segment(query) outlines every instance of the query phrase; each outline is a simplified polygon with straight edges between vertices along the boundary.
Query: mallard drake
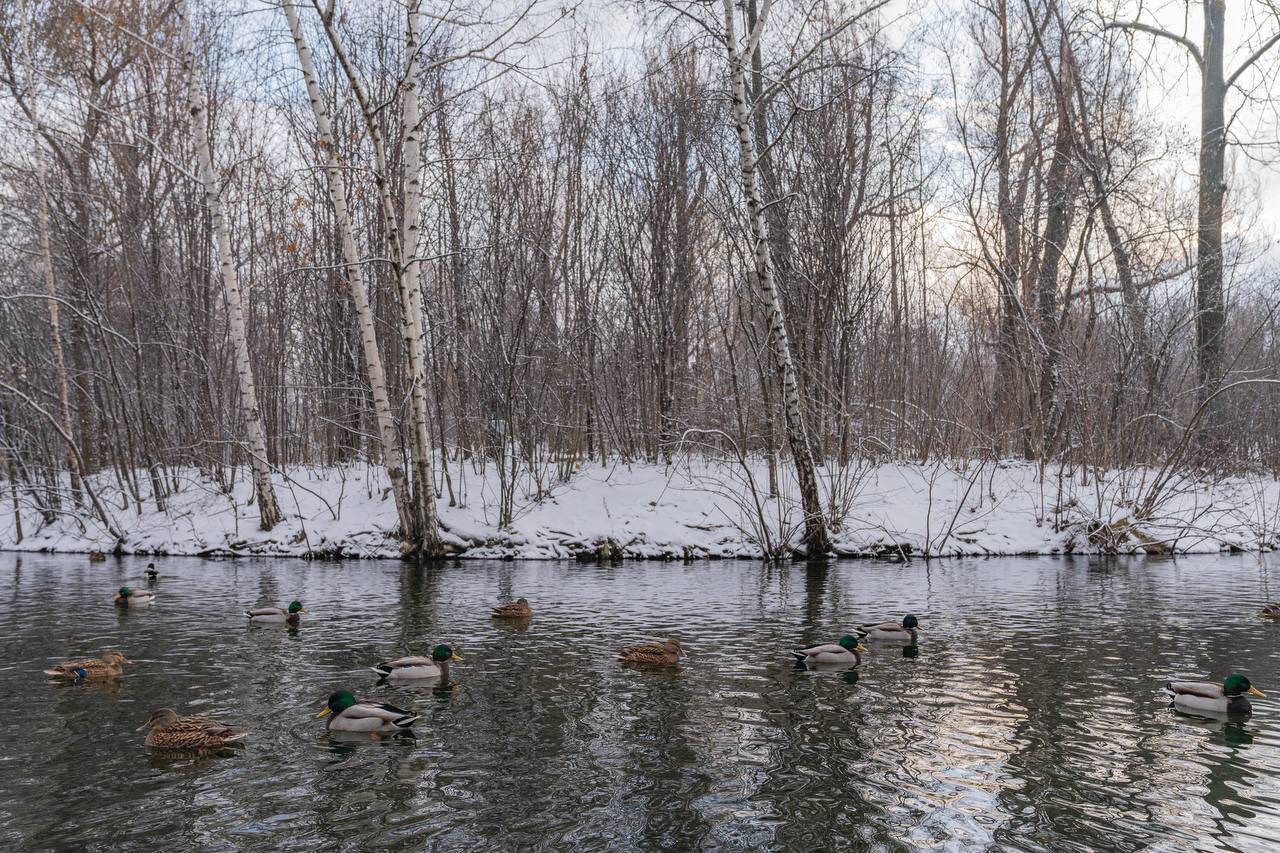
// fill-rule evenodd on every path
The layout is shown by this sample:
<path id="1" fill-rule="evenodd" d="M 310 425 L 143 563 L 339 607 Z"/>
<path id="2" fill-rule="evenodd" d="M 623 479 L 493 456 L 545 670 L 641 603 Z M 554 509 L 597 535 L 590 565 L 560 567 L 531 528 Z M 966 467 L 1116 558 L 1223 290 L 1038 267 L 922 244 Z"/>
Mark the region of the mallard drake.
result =
<path id="1" fill-rule="evenodd" d="M 870 650 L 851 635 L 846 634 L 835 644 L 823 644 L 803 649 L 792 650 L 792 654 L 798 661 L 806 666 L 826 664 L 846 664 L 856 666 L 862 663 L 861 654 Z"/>
<path id="2" fill-rule="evenodd" d="M 510 619 L 517 619 L 528 618 L 532 616 L 533 612 L 526 598 L 521 597 L 516 602 L 506 603 L 491 609 L 491 618 Z"/>
<path id="3" fill-rule="evenodd" d="M 206 716 L 179 716 L 173 708 L 162 708 L 152 712 L 148 720 L 137 731 L 149 729 L 145 742 L 148 747 L 175 749 L 191 749 L 214 748 L 243 739 L 249 735 L 247 730 L 225 725 Z"/>
<path id="4" fill-rule="evenodd" d="M 1260 613 L 1261 616 L 1269 618 L 1280 618 L 1280 603 L 1265 603 Z"/>
<path id="5" fill-rule="evenodd" d="M 140 606 L 150 605 L 155 600 L 155 592 L 135 590 L 128 586 L 122 586 L 112 599 L 114 604 L 121 607 Z"/>
<path id="6" fill-rule="evenodd" d="M 317 714 L 317 718 L 333 714 L 326 722 L 326 730 L 365 733 L 381 733 L 407 730 L 418 719 L 418 715 L 389 704 L 365 700 L 357 700 L 352 693 L 346 690 L 340 690 L 330 695 L 326 707 Z"/>
<path id="7" fill-rule="evenodd" d="M 1252 712 L 1252 706 L 1247 696 L 1265 698 L 1265 694 L 1252 685 L 1248 678 L 1239 674 L 1231 674 L 1220 684 L 1209 682 L 1173 681 L 1166 683 L 1165 688 L 1172 695 L 1174 707 L 1182 711 L 1221 714 L 1248 714 Z"/>
<path id="8" fill-rule="evenodd" d="M 687 657 L 678 640 L 669 639 L 659 644 L 643 644 L 626 647 L 618 652 L 617 659 L 621 662 L 630 664 L 650 666 L 677 666 L 681 658 Z"/>
<path id="9" fill-rule="evenodd" d="M 919 640 L 918 632 L 919 620 L 913 615 L 905 615 L 900 624 L 892 621 L 864 624 L 854 630 L 863 638 L 873 641 L 905 643 L 911 645 L 916 645 Z"/>
<path id="10" fill-rule="evenodd" d="M 154 583 L 158 580 L 159 574 L 154 565 L 154 563 L 148 563 L 147 567 L 144 574 L 148 583 Z"/>
<path id="11" fill-rule="evenodd" d="M 430 657 L 411 656 L 382 662 L 371 668 L 380 678 L 396 680 L 444 678 L 448 676 L 449 662 L 462 660 L 448 645 L 441 644 L 434 646 Z"/>
<path id="12" fill-rule="evenodd" d="M 244 611 L 251 624 L 281 624 L 298 625 L 300 620 L 300 614 L 307 612 L 300 601 L 295 600 L 290 603 L 287 608 L 269 607 L 254 608 Z"/>
<path id="13" fill-rule="evenodd" d="M 109 650 L 103 653 L 102 658 L 93 658 L 59 664 L 45 670 L 45 674 L 50 676 L 89 680 L 120 678 L 123 674 L 123 665 L 133 665 L 120 651 Z"/>

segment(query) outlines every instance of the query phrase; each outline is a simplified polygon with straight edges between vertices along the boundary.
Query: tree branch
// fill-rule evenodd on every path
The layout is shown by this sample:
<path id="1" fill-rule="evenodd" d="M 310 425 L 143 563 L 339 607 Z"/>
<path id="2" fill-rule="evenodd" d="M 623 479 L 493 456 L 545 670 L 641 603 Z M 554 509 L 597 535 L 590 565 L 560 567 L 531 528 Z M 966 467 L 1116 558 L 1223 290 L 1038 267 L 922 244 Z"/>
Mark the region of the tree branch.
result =
<path id="1" fill-rule="evenodd" d="M 1193 41 L 1186 37 L 1178 35 L 1158 27 L 1135 21 L 1124 22 L 1114 21 L 1105 23 L 1104 29 L 1125 29 L 1139 31 L 1174 41 L 1182 45 L 1190 52 L 1198 67 L 1203 70 L 1204 62 L 1200 49 Z"/>

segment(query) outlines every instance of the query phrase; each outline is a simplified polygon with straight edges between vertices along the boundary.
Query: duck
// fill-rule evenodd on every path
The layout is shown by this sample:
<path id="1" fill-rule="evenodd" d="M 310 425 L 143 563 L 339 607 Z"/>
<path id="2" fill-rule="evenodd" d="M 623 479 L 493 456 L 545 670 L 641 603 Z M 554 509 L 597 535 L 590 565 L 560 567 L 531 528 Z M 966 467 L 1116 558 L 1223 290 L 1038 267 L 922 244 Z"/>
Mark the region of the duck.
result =
<path id="1" fill-rule="evenodd" d="M 229 726 L 206 716 L 179 716 L 173 708 L 163 708 L 153 711 L 148 719 L 137 731 L 149 729 L 144 744 L 149 747 L 175 749 L 193 749 L 214 748 L 245 739 L 249 733 L 246 729 Z"/>
<path id="2" fill-rule="evenodd" d="M 870 650 L 851 635 L 845 634 L 836 644 L 823 644 L 803 649 L 794 649 L 792 653 L 797 662 L 809 667 L 822 664 L 843 664 L 857 666 L 862 662 L 861 654 Z"/>
<path id="3" fill-rule="evenodd" d="M 411 656 L 382 662 L 371 668 L 380 678 L 396 680 L 447 678 L 451 661 L 463 661 L 448 645 L 438 644 L 432 649 L 431 657 Z"/>
<path id="4" fill-rule="evenodd" d="M 286 608 L 270 607 L 259 607 L 246 610 L 245 614 L 251 624 L 288 624 L 294 626 L 298 625 L 300 621 L 300 614 L 307 612 L 300 601 L 294 600 Z"/>
<path id="5" fill-rule="evenodd" d="M 892 621 L 864 624 L 854 630 L 863 638 L 874 641 L 905 643 L 909 645 L 916 645 L 919 640 L 918 632 L 919 620 L 913 615 L 905 615 L 900 624 Z"/>
<path id="6" fill-rule="evenodd" d="M 626 647 L 620 650 L 617 655 L 617 661 L 629 664 L 648 666 L 677 666 L 681 658 L 688 657 L 683 651 L 680 642 L 674 639 L 668 639 L 659 644 L 642 644 Z"/>
<path id="7" fill-rule="evenodd" d="M 351 692 L 345 689 L 334 692 L 330 695 L 324 708 L 317 714 L 317 718 L 333 715 L 326 721 L 326 730 L 332 731 L 376 734 L 408 730 L 420 716 L 392 705 L 364 699 L 357 700 Z"/>
<path id="8" fill-rule="evenodd" d="M 88 552 L 88 558 L 90 562 L 101 562 L 105 561 L 106 557 L 100 550 L 95 549 Z"/>
<path id="9" fill-rule="evenodd" d="M 1252 705 L 1247 697 L 1265 698 L 1265 694 L 1254 686 L 1247 677 L 1240 674 L 1231 674 L 1226 677 L 1220 685 L 1212 682 L 1172 681 L 1166 683 L 1165 688 L 1172 695 L 1174 707 L 1179 710 L 1193 713 L 1236 714 L 1252 714 Z"/>
<path id="10" fill-rule="evenodd" d="M 120 588 L 113 598 L 113 603 L 119 607 L 142 606 L 150 605 L 154 601 L 156 594 L 152 592 L 135 590 L 126 585 Z"/>
<path id="11" fill-rule="evenodd" d="M 110 650 L 104 652 L 101 658 L 94 658 L 65 662 L 44 670 L 44 674 L 55 677 L 73 678 L 79 680 L 97 680 L 119 678 L 123 676 L 123 665 L 133 665 L 120 651 Z"/>
<path id="12" fill-rule="evenodd" d="M 147 567 L 144 574 L 149 584 L 153 584 L 159 579 L 159 574 L 154 565 L 154 563 L 148 563 Z"/>
<path id="13" fill-rule="evenodd" d="M 1259 615 L 1269 618 L 1280 618 L 1280 603 L 1265 603 Z"/>
<path id="14" fill-rule="evenodd" d="M 533 612 L 526 598 L 521 597 L 515 602 L 501 604 L 497 607 L 491 609 L 491 618 L 508 619 L 517 619 L 528 618 L 532 616 Z"/>

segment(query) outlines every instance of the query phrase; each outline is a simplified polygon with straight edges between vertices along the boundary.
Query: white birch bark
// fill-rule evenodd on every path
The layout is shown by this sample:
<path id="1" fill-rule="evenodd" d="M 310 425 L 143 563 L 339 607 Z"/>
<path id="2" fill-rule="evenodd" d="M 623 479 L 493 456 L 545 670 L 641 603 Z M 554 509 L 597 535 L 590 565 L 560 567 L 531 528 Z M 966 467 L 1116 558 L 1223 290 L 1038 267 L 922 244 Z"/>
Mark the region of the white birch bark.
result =
<path id="1" fill-rule="evenodd" d="M 316 124 L 319 147 L 323 156 L 329 197 L 335 213 L 343 255 L 346 277 L 356 311 L 367 374 L 370 385 L 383 453 L 401 525 L 401 536 L 405 541 L 414 542 L 419 536 L 400 447 L 387 391 L 384 370 L 375 331 L 375 323 L 356 243 L 335 140 L 310 51 L 306 44 L 295 0 L 286 0 L 283 5 L 299 60 Z"/>
<path id="2" fill-rule="evenodd" d="M 60 311 L 52 262 L 49 230 L 48 205 L 44 175 L 40 174 L 38 219 L 40 250 L 52 339 L 52 344 L 58 388 L 59 412 L 63 429 L 67 435 L 73 435 L 68 383 L 60 324 Z M 66 457 L 73 496 L 78 503 L 81 489 L 81 473 L 75 452 L 68 446 Z"/>
<path id="3" fill-rule="evenodd" d="M 411 386 L 410 401 L 410 448 L 413 459 L 413 489 L 415 517 L 420 533 L 418 548 L 429 556 L 439 552 L 439 525 L 434 493 L 426 388 L 425 328 L 423 324 L 423 302 L 417 262 L 411 260 L 416 254 L 419 216 L 417 194 L 420 188 L 421 145 L 417 103 L 418 77 L 417 57 L 420 21 L 418 3 L 414 0 L 408 10 L 406 29 L 406 78 L 402 87 L 403 130 L 402 135 L 404 170 L 402 216 L 397 218 L 395 201 L 388 178 L 388 159 L 385 138 L 376 119 L 376 109 L 364 88 L 334 26 L 332 11 L 320 13 L 331 47 L 358 102 L 374 155 L 374 172 L 390 253 L 395 269 L 401 305 L 401 331 Z M 402 236 L 407 232 L 415 244 L 407 247 Z M 412 156 L 416 165 L 410 170 L 409 161 Z"/>
<path id="4" fill-rule="evenodd" d="M 402 307 L 408 318 L 405 331 L 411 382 L 411 405 L 415 455 L 414 464 L 414 498 L 421 521 L 422 551 L 430 556 L 440 552 L 439 524 L 436 512 L 426 389 L 427 373 L 424 303 L 417 250 L 420 233 L 421 149 L 421 123 L 418 100 L 421 16 L 418 0 L 410 0 L 407 12 L 406 41 L 406 69 L 401 91 L 402 113 L 403 202 L 400 229 L 400 291 L 405 300 Z"/>
<path id="5" fill-rule="evenodd" d="M 261 529 L 270 531 L 280 519 L 280 510 L 271 481 L 267 455 L 265 431 L 261 418 L 251 366 L 240 287 L 232 255 L 229 231 L 219 192 L 218 181 L 213 168 L 212 155 L 206 123 L 206 105 L 197 79 L 193 38 L 187 0 L 177 0 L 175 5 L 183 38 L 182 65 L 187 78 L 189 111 L 195 136 L 199 172 L 218 250 L 221 280 L 228 309 L 229 327 L 233 345 L 240 396 L 240 413 L 246 429 L 251 466 L 258 503 Z"/>
<path id="6" fill-rule="evenodd" d="M 819 556 L 829 553 L 830 543 L 818 493 L 814 462 L 805 427 L 797 372 L 794 363 L 783 309 L 774 278 L 768 230 L 757 174 L 758 158 L 751 132 L 751 112 L 747 99 L 743 54 L 739 51 L 735 27 L 735 8 L 733 0 L 722 0 L 725 24 L 724 36 L 730 69 L 732 106 L 738 138 L 743 189 L 746 198 L 754 248 L 755 272 L 769 327 L 769 337 L 782 379 L 784 409 L 788 440 L 796 470 L 805 520 L 805 544 L 808 555 Z M 766 2 L 758 23 L 748 37 L 747 56 L 753 54 L 768 16 L 770 3 Z"/>

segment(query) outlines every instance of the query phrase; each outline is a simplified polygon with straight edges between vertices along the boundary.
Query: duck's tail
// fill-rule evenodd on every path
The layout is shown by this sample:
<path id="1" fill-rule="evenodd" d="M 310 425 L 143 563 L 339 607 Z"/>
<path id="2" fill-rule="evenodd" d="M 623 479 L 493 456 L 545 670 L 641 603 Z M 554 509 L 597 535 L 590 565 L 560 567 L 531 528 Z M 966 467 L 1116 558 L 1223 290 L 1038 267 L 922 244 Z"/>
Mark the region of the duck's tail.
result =
<path id="1" fill-rule="evenodd" d="M 808 655 L 804 651 L 796 649 L 792 649 L 790 653 L 798 662 L 803 662 L 808 659 Z"/>
<path id="2" fill-rule="evenodd" d="M 392 721 L 392 724 L 399 729 L 406 729 L 410 727 L 419 719 L 420 715 L 406 715 Z"/>
<path id="3" fill-rule="evenodd" d="M 393 668 L 386 664 L 380 664 L 369 668 L 381 678 L 387 678 L 393 670 Z"/>
<path id="4" fill-rule="evenodd" d="M 249 731 L 245 729 L 235 729 L 224 738 L 224 742 L 230 743 L 243 740 L 248 737 Z"/>

